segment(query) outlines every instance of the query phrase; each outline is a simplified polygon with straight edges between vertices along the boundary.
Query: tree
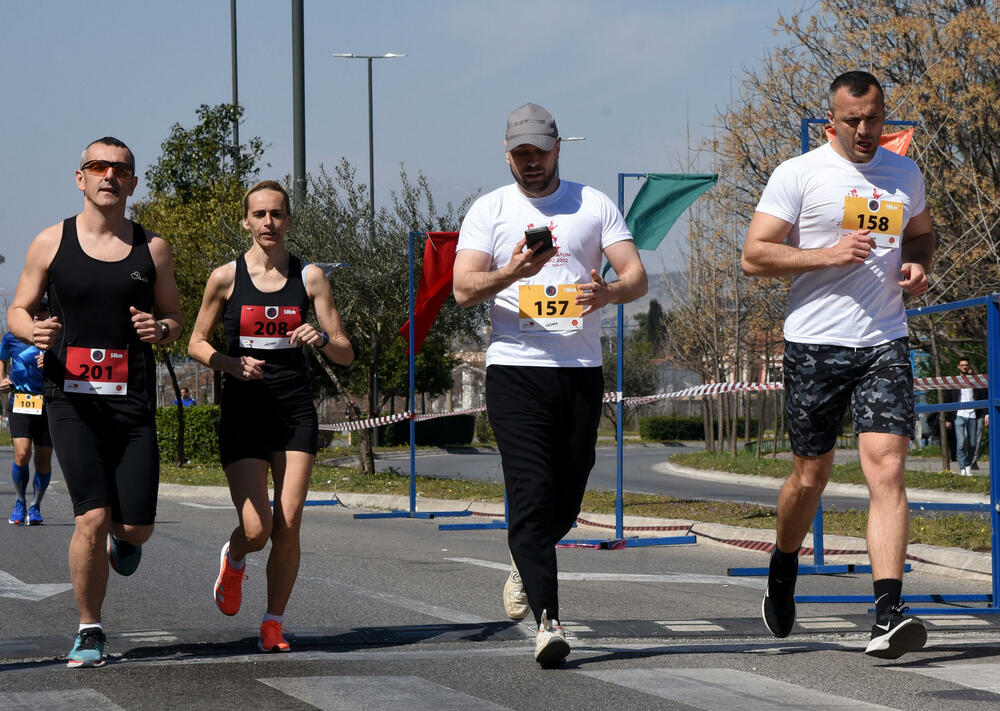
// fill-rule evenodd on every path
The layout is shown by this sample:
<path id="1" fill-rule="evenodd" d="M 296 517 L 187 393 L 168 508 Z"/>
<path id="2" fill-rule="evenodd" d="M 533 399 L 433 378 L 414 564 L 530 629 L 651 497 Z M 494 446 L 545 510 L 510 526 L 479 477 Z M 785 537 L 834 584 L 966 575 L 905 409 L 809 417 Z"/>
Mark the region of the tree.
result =
<path id="1" fill-rule="evenodd" d="M 239 105 L 222 104 L 214 107 L 203 105 L 197 109 L 198 123 L 189 130 L 177 122 L 161 146 L 161 155 L 145 174 L 150 190 L 149 196 L 132 204 L 132 218 L 165 238 L 171 246 L 175 263 L 175 274 L 185 326 L 185 334 L 189 333 L 199 310 L 205 285 L 212 269 L 233 259 L 247 247 L 247 241 L 240 228 L 244 186 L 257 176 L 264 148 L 261 139 L 255 137 L 238 146 L 233 146 L 230 137 L 232 123 L 242 118 L 243 110 Z M 171 345 L 160 349 L 174 388 L 179 420 L 177 463 L 184 462 L 184 412 L 171 358 L 186 358 L 187 338 L 183 336 Z M 219 398 L 221 380 L 216 373 L 216 402 Z M 215 346 L 223 351 L 221 338 Z"/>
<path id="2" fill-rule="evenodd" d="M 408 234 L 412 231 L 454 231 L 472 198 L 468 198 L 457 208 L 449 204 L 439 213 L 426 178 L 419 172 L 414 183 L 401 165 L 401 193 L 392 192 L 392 210 L 379 209 L 373 226 L 369 213 L 367 186 L 356 181 L 356 169 L 344 158 L 331 175 L 324 169 L 309 179 L 310 189 L 301 204 L 295 205 L 289 240 L 292 250 L 310 260 L 346 262 L 350 265 L 333 273 L 332 285 L 339 312 L 355 350 L 355 361 L 348 369 L 327 370 L 343 392 L 350 394 L 349 404 L 356 418 L 378 416 L 393 393 L 409 390 L 401 385 L 407 374 L 405 347 L 397 332 L 408 317 Z M 462 310 L 450 298 L 446 303 L 424 348 L 429 350 L 418 359 L 417 380 L 435 394 L 451 386 L 449 346 L 453 339 L 478 340 L 478 328 L 484 323 L 485 308 Z M 361 432 L 360 465 L 369 474 L 375 470 L 369 430 Z M 417 276 L 422 265 L 422 248 L 415 256 Z"/>
<path id="3" fill-rule="evenodd" d="M 926 179 L 928 204 L 937 227 L 938 253 L 925 303 L 953 301 L 998 290 L 1000 269 L 1000 128 L 994 108 L 1000 100 L 1000 65 L 988 58 L 1000 53 L 1000 28 L 998 2 L 978 0 L 875 0 L 861 5 L 850 0 L 824 0 L 776 20 L 786 40 L 754 66 L 743 70 L 731 103 L 717 116 L 715 133 L 701 147 L 721 179 L 693 211 L 690 242 L 689 289 L 671 335 L 674 355 L 707 378 L 726 380 L 767 372 L 775 363 L 789 279 L 746 280 L 738 271 L 739 248 L 762 189 L 778 163 L 800 153 L 799 119 L 825 116 L 830 81 L 844 70 L 868 69 L 885 83 L 887 117 L 919 122 L 909 154 L 920 166 Z M 956 354 L 972 354 L 984 344 L 985 332 L 980 309 L 950 313 L 946 318 L 928 316 L 911 320 L 911 345 L 931 351 L 936 370 Z M 813 147 L 823 140 L 821 125 L 812 129 Z"/>

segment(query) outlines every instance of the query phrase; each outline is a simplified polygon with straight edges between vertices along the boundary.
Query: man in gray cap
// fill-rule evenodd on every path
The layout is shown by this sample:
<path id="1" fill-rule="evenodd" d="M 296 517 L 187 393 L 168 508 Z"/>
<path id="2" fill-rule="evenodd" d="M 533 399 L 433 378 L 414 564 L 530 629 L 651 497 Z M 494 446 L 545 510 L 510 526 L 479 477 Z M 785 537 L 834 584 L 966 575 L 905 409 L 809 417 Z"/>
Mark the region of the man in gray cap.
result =
<path id="1" fill-rule="evenodd" d="M 571 529 L 579 511 L 594 458 L 603 391 L 600 310 L 605 304 L 629 302 L 647 293 L 647 278 L 631 236 L 618 209 L 606 195 L 587 186 L 559 179 L 560 140 L 554 117 L 540 105 L 529 103 L 514 110 L 507 119 L 506 160 L 515 181 L 476 200 L 462 223 L 454 271 L 454 296 L 463 308 L 489 301 L 492 329 L 487 354 L 486 402 L 502 459 L 509 512 L 508 541 L 513 565 L 504 588 L 504 606 L 511 619 L 523 619 L 531 610 L 537 624 L 535 659 L 544 667 L 558 665 L 570 651 L 560 620 L 555 544 Z M 598 275 L 605 256 L 619 278 L 609 284 Z"/>

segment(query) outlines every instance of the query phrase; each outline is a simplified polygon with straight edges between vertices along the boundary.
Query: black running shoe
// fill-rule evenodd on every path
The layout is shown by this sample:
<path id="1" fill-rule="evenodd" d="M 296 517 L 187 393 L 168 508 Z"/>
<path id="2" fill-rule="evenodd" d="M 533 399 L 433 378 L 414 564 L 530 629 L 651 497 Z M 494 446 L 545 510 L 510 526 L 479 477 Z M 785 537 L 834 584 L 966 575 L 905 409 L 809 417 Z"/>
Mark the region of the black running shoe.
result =
<path id="1" fill-rule="evenodd" d="M 769 578 L 767 587 L 762 602 L 762 617 L 767 628 L 775 637 L 784 638 L 790 634 L 796 618 L 796 610 L 794 596 L 794 578 L 789 582 L 777 583 Z"/>
<path id="2" fill-rule="evenodd" d="M 871 639 L 865 651 L 867 655 L 882 659 L 895 659 L 907 652 L 916 651 L 924 647 L 927 639 L 927 633 L 925 625 L 918 617 L 904 616 L 909 608 L 903 606 L 902 600 L 890 609 L 886 616 L 872 627 Z"/>

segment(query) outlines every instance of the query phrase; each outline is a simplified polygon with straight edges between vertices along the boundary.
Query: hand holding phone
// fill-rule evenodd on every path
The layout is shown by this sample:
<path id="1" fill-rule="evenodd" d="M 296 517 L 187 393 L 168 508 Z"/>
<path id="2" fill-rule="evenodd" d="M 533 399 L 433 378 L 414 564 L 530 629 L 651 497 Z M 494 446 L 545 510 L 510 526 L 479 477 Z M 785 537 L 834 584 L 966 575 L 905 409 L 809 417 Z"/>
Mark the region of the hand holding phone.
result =
<path id="1" fill-rule="evenodd" d="M 535 254 L 547 251 L 553 247 L 552 234 L 548 226 L 529 228 L 525 233 L 526 246 L 533 249 L 537 243 L 541 242 L 541 247 L 535 250 Z"/>

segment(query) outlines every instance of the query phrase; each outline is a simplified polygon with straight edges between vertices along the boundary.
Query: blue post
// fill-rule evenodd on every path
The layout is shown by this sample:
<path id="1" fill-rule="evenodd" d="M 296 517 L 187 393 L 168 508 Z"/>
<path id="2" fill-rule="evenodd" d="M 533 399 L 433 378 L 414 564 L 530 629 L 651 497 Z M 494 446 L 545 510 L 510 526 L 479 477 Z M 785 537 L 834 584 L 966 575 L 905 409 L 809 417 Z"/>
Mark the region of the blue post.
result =
<path id="1" fill-rule="evenodd" d="M 412 516 L 416 511 L 415 461 L 415 421 L 413 417 L 415 410 L 415 334 L 414 321 L 415 303 L 414 280 L 414 237 L 423 233 L 411 232 L 409 236 L 409 363 L 409 411 L 411 415 L 409 422 L 410 461 L 410 484 L 409 511 Z"/>
<path id="2" fill-rule="evenodd" d="M 992 608 L 1000 607 L 1000 548 L 1000 491 L 1000 401 L 1000 333 L 1000 305 L 998 301 L 1000 294 L 991 294 L 986 303 L 987 318 L 988 398 L 989 402 L 988 413 L 992 420 L 989 430 L 989 439 L 990 455 L 989 460 L 990 482 L 992 569 Z"/>
<path id="3" fill-rule="evenodd" d="M 616 504 L 616 537 L 621 540 L 623 536 L 623 420 L 624 409 L 622 395 L 623 389 L 623 304 L 618 304 L 617 309 L 617 374 L 616 385 L 617 401 L 616 406 L 617 418 L 616 429 L 617 451 Z M 618 173 L 618 209 L 624 216 L 624 174 Z"/>

